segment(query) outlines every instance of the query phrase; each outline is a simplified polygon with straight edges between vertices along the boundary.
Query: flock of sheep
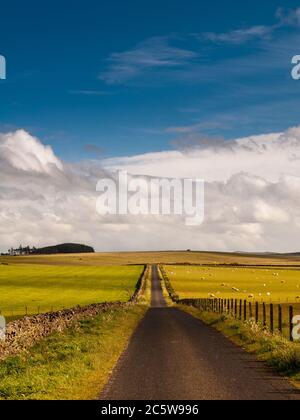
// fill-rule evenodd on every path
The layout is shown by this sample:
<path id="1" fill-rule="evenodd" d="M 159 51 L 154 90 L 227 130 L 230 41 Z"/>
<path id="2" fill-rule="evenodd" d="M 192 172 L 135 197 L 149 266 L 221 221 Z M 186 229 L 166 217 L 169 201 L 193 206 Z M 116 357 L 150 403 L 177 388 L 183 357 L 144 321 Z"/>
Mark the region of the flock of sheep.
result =
<path id="1" fill-rule="evenodd" d="M 231 287 L 231 285 L 227 283 L 222 283 L 221 286 L 224 290 L 226 288 L 229 289 L 230 287 L 233 293 L 241 293 L 245 294 L 249 293 L 248 296 L 249 299 L 253 299 L 257 296 L 256 295 L 252 293 L 250 293 L 246 290 L 241 290 L 240 288 L 233 286 Z M 270 298 L 272 297 L 272 293 L 269 291 L 265 293 L 258 293 L 257 297 L 261 298 L 266 295 L 269 299 Z M 222 293 L 219 291 L 215 292 L 212 292 L 208 294 L 210 298 L 217 298 Z M 280 277 L 280 274 L 278 272 L 274 272 L 272 273 L 273 277 Z M 209 273 L 210 269 L 206 268 L 208 272 L 208 277 L 214 277 L 213 273 Z M 287 284 L 285 280 L 282 280 L 279 282 L 283 285 Z M 261 285 L 263 288 L 267 288 L 267 284 L 265 283 Z M 175 272 L 171 272 L 172 277 L 177 275 L 177 273 Z M 204 281 L 208 279 L 205 277 L 201 277 L 201 281 Z M 270 273 L 270 269 L 267 269 L 263 271 Z M 234 272 L 238 270 L 241 270 L 236 268 L 231 271 Z M 300 300 L 300 296 L 296 296 L 296 300 Z M 254 275 L 257 272 L 254 270 L 251 271 Z M 295 285 L 298 290 L 300 287 L 299 285 Z M 187 271 L 187 274 L 191 274 L 191 271 Z M 255 280 L 259 280 L 258 276 Z M 272 282 L 269 283 L 272 284 Z"/>

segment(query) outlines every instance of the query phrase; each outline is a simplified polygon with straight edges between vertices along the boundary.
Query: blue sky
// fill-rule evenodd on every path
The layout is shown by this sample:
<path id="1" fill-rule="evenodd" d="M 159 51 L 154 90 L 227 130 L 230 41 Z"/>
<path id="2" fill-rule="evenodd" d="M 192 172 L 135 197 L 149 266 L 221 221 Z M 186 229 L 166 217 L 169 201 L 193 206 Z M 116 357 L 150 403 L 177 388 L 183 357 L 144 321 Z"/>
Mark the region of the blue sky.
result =
<path id="1" fill-rule="evenodd" d="M 0 53 L 7 59 L 7 81 L 0 81 L 0 133 L 23 127 L 46 144 L 51 144 L 58 156 L 71 161 L 106 156 L 129 155 L 171 149 L 176 142 L 191 142 L 218 137 L 229 139 L 243 136 L 280 131 L 300 123 L 300 83 L 291 79 L 291 58 L 300 52 L 300 2 L 290 0 L 283 2 L 269 0 L 265 2 L 255 0 L 240 2 L 235 0 L 187 1 L 171 0 L 157 1 L 109 0 L 94 0 L 63 2 L 55 0 L 43 2 L 30 0 L 25 2 L 12 0 L 1 5 L 0 28 Z"/>

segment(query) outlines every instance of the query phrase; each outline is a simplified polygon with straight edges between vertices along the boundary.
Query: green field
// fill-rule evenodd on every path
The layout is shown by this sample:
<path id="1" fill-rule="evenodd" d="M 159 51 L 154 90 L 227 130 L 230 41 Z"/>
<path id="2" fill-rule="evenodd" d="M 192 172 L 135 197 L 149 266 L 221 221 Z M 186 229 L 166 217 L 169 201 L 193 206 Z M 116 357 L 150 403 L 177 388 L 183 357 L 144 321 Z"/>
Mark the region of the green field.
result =
<path id="1" fill-rule="evenodd" d="M 181 299 L 188 298 L 209 298 L 232 299 L 255 300 L 259 302 L 267 302 L 295 303 L 300 302 L 300 270 L 296 269 L 286 269 L 270 267 L 268 268 L 218 267 L 174 266 L 165 266 L 164 268 L 170 279 L 173 287 Z"/>
<path id="2" fill-rule="evenodd" d="M 8 318 L 18 317 L 27 313 L 32 314 L 57 310 L 107 301 L 128 301 L 134 292 L 139 278 L 143 270 L 142 266 L 99 267 L 95 266 L 69 266 L 14 264 L 14 260 L 9 260 L 13 262 L 8 265 L 0 265 L 0 312 Z"/>

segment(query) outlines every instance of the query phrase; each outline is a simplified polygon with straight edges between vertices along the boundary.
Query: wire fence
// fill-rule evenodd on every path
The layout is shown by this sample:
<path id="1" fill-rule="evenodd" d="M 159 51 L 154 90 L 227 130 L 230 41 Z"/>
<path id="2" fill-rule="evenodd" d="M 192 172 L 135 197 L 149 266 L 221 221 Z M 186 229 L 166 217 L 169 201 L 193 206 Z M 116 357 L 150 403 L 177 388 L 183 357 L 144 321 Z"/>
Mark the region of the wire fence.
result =
<path id="1" fill-rule="evenodd" d="M 54 306 L 48 305 L 46 306 L 42 305 L 40 306 L 6 306 L 8 307 L 1 306 L 0 309 L 0 315 L 6 317 L 7 319 L 20 318 L 26 316 L 30 316 L 42 314 L 46 313 L 55 312 L 61 311 L 67 309 L 65 306 L 53 305 Z"/>
<path id="2" fill-rule="evenodd" d="M 255 303 L 246 300 L 228 299 L 181 299 L 176 303 L 195 307 L 205 312 L 212 312 L 246 322 L 251 321 L 259 325 L 263 328 L 269 330 L 272 334 L 279 333 L 291 341 L 294 341 L 294 326 L 295 328 L 294 318 L 296 314 L 300 314 L 300 309 L 296 309 L 294 305 L 266 303 L 255 302 Z"/>

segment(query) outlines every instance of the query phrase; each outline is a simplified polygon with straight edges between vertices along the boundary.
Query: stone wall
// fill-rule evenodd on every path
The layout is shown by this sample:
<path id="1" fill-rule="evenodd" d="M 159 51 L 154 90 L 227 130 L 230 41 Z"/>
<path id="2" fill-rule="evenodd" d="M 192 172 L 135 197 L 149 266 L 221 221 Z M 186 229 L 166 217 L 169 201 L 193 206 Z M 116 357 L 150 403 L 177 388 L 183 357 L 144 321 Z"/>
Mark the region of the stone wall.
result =
<path id="1" fill-rule="evenodd" d="M 7 326 L 5 340 L 0 342 L 0 360 L 10 355 L 18 354 L 31 347 L 42 339 L 55 332 L 60 332 L 69 327 L 77 321 L 86 318 L 96 316 L 111 309 L 126 306 L 126 303 L 115 302 L 113 303 L 107 303 L 91 305 L 83 308 L 82 307 L 50 313 L 42 314 L 35 316 L 27 317 L 11 322 Z"/>

